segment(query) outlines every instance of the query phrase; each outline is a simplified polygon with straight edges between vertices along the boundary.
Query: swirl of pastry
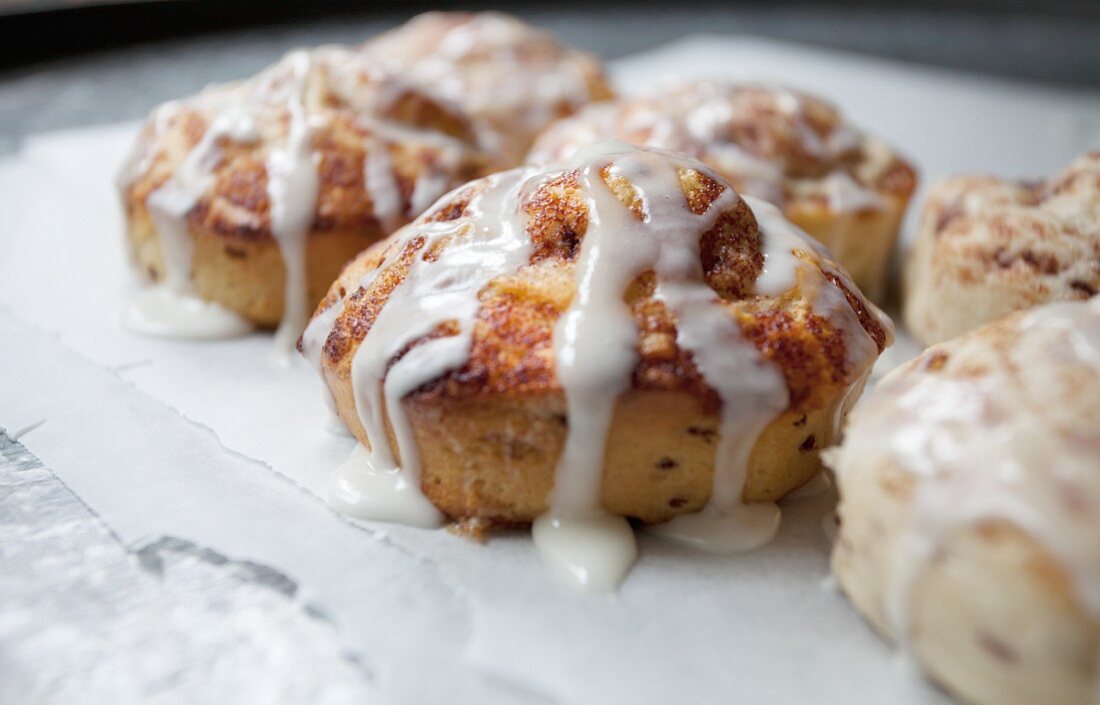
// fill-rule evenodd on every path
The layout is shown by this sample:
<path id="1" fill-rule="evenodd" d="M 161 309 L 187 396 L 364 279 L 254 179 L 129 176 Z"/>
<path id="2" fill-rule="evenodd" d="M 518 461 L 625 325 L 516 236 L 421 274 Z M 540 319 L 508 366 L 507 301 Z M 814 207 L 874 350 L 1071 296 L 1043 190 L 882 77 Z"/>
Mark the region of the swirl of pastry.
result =
<path id="1" fill-rule="evenodd" d="M 670 537 L 717 551 L 743 550 L 768 540 L 778 523 L 776 500 L 810 480 L 820 469 L 816 451 L 834 441 L 839 422 L 859 393 L 875 359 L 892 338 L 892 326 L 820 247 L 765 202 L 741 197 L 712 169 L 681 155 L 614 142 L 594 144 L 565 165 L 520 168 L 475 181 L 440 200 L 426 214 L 349 263 L 318 309 L 299 346 L 320 370 L 339 416 L 368 452 L 364 465 L 338 474 L 333 490 L 339 504 L 366 517 L 398 518 L 429 525 L 444 517 L 507 524 L 544 523 L 543 536 L 572 536 L 629 517 L 657 525 Z M 412 516 L 375 504 L 362 478 L 381 474 L 398 482 L 400 492 L 425 495 Z"/>
<path id="2" fill-rule="evenodd" d="M 904 282 L 904 316 L 909 329 L 926 344 L 944 341 L 1009 313 L 1052 301 L 1086 299 L 1100 292 L 1100 151 L 1079 157 L 1060 174 L 1046 183 L 1027 183 L 980 176 L 953 176 L 932 187 L 922 212 L 916 241 L 907 258 Z"/>
<path id="3" fill-rule="evenodd" d="M 696 81 L 671 85 L 646 95 L 593 105 L 553 125 L 538 138 L 527 160 L 535 164 L 550 163 L 568 157 L 583 145 L 605 137 L 686 153 L 715 169 L 740 192 L 780 205 L 785 217 L 827 246 L 865 294 L 878 301 L 885 297 L 891 256 L 902 216 L 917 182 L 914 169 L 881 141 L 848 125 L 837 110 L 818 98 L 789 89 L 725 81 Z"/>
<path id="4" fill-rule="evenodd" d="M 295 51 L 250 80 L 207 88 L 195 96 L 160 106 L 145 125 L 119 178 L 130 250 L 138 269 L 162 285 L 146 291 L 127 312 L 127 323 L 143 332 L 211 337 L 247 330 L 249 324 L 277 328 L 278 348 L 292 349 L 312 310 L 349 258 L 410 220 L 448 190 L 485 172 L 488 159 L 477 145 L 471 123 L 452 108 L 384 72 L 359 53 L 335 46 Z"/>
<path id="5" fill-rule="evenodd" d="M 416 17 L 399 28 L 376 37 L 363 45 L 362 50 L 386 67 L 425 90 L 460 107 L 465 114 L 475 118 L 482 144 L 496 157 L 496 166 L 509 169 L 520 162 L 535 136 L 556 119 L 570 114 L 591 101 L 609 98 L 612 93 L 597 57 L 568 47 L 554 35 L 502 13 L 429 12 Z"/>
<path id="6" fill-rule="evenodd" d="M 1100 298 L 1087 302 L 1058 302 L 1015 314 L 937 346 L 887 376 L 853 412 L 840 447 L 826 452 L 826 461 L 836 472 L 841 497 L 839 530 L 832 565 L 841 586 L 858 610 L 885 636 L 901 643 L 934 679 L 966 701 L 977 705 L 1094 704 L 1100 677 Z"/>

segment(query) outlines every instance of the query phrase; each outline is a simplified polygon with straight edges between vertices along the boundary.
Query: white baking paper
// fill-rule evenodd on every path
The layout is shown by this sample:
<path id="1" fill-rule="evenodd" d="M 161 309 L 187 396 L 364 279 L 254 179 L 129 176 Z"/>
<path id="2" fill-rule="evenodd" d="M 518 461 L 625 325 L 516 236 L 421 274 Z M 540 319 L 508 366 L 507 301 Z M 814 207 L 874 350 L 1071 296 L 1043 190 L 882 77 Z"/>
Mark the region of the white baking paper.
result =
<path id="1" fill-rule="evenodd" d="M 299 598 L 328 617 L 368 674 L 379 702 L 520 703 L 940 703 L 944 697 L 911 675 L 826 582 L 828 543 L 820 524 L 832 501 L 829 495 L 785 503 L 785 525 L 774 543 L 752 554 L 733 558 L 700 555 L 642 536 L 639 563 L 616 595 L 583 596 L 556 582 L 521 531 L 496 537 L 482 545 L 438 531 L 351 521 L 331 511 L 320 498 L 330 472 L 350 451 L 350 440 L 324 432 L 320 384 L 304 361 L 285 369 L 273 364 L 268 334 L 212 344 L 157 340 L 132 335 L 119 326 L 120 308 L 135 285 L 121 247 L 121 224 L 112 178 L 135 128 L 129 125 L 39 135 L 0 167 L 0 425 L 20 439 L 132 548 L 174 536 L 233 558 L 272 567 L 299 584 Z M 926 181 L 956 170 L 975 170 L 1030 177 L 1046 175 L 1086 149 L 1100 146 L 1100 97 L 886 63 L 818 50 L 741 38 L 697 38 L 615 63 L 614 76 L 631 91 L 673 75 L 726 75 L 787 83 L 831 98 L 858 123 L 890 139 L 918 164 Z M 901 345 L 889 364 L 913 352 Z"/>

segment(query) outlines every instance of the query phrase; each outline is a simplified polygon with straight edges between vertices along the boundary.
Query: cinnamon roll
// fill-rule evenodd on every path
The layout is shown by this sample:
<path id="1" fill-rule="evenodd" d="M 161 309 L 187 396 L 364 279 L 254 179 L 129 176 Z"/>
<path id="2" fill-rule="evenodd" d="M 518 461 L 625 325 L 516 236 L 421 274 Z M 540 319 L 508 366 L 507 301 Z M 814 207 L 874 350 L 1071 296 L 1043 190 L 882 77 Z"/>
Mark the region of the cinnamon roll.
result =
<path id="1" fill-rule="evenodd" d="M 853 412 L 840 447 L 825 454 L 838 479 L 840 527 L 832 565 L 841 586 L 858 610 L 885 636 L 902 644 L 933 678 L 964 701 L 978 705 L 1092 704 L 1100 687 L 1100 298 L 1085 302 L 1058 302 L 1015 314 L 930 349 L 884 379 Z"/>
<path id="2" fill-rule="evenodd" d="M 613 95 L 597 57 L 568 47 L 552 34 L 503 13 L 430 12 L 418 16 L 401 27 L 370 40 L 362 50 L 382 65 L 432 94 L 453 103 L 476 121 L 482 142 L 496 158 L 496 167 L 509 168 L 519 164 L 535 136 L 555 119 L 568 115 L 591 101 L 606 99 Z"/>
<path id="3" fill-rule="evenodd" d="M 784 88 L 731 82 L 701 81 L 673 85 L 645 96 L 589 106 L 572 117 L 558 122 L 539 137 L 528 158 L 531 163 L 548 163 L 567 157 L 582 145 L 598 139 L 610 138 L 683 152 L 711 166 L 741 192 L 778 204 L 787 218 L 826 245 L 864 293 L 877 301 L 885 298 L 892 251 L 900 223 L 916 182 L 915 170 L 882 141 L 847 124 L 836 109 L 817 97 Z"/>
<path id="4" fill-rule="evenodd" d="M 739 195 L 720 174 L 690 157 L 612 142 L 584 149 L 565 165 L 520 168 L 475 181 L 438 201 L 426 214 L 349 263 L 319 307 L 299 346 L 320 370 L 339 416 L 365 449 L 333 481 L 335 503 L 362 516 L 405 520 L 424 525 L 465 518 L 500 525 L 535 523 L 536 541 L 560 558 L 576 547 L 634 544 L 622 516 L 659 525 L 664 535 L 715 550 L 745 549 L 769 539 L 779 518 L 774 502 L 811 479 L 819 469 L 818 450 L 830 444 L 880 352 L 891 342 L 892 327 L 825 251 L 765 202 Z M 596 583 L 591 566 L 570 569 Z M 574 547 L 567 537 L 588 536 Z"/>
<path id="5" fill-rule="evenodd" d="M 931 189 L 921 217 L 916 243 L 907 258 L 904 288 L 904 316 L 909 329 L 927 345 L 945 340 L 1009 313 L 1056 300 L 1088 299 L 1100 291 L 1100 151 L 1082 156 L 1049 182 L 1031 183 L 979 176 L 956 176 L 941 181 Z"/>
<path id="6" fill-rule="evenodd" d="M 139 270 L 164 286 L 137 300 L 127 315 L 130 324 L 146 331 L 210 336 L 238 330 L 247 323 L 280 329 L 279 335 L 293 345 L 312 310 L 349 258 L 411 219 L 449 189 L 483 173 L 489 160 L 477 144 L 470 121 L 451 107 L 377 69 L 360 53 L 333 46 L 311 51 L 295 51 L 250 80 L 208 88 L 192 98 L 170 102 L 158 108 L 143 129 L 120 179 L 130 250 Z M 185 303 L 171 304 L 181 294 Z"/>

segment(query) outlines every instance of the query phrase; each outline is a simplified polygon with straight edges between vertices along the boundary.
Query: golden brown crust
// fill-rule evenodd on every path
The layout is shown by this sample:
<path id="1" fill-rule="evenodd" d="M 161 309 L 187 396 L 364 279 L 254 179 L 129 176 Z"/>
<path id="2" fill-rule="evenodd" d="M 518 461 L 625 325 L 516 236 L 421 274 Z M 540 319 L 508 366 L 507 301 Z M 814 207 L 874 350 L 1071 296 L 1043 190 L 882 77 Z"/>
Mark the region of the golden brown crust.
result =
<path id="1" fill-rule="evenodd" d="M 445 142 L 461 154 L 458 165 L 443 167 L 444 151 L 438 137 L 424 136 L 420 142 L 413 131 L 403 140 L 372 139 L 382 133 L 365 123 L 351 101 L 330 96 L 315 99 L 318 126 L 313 128 L 311 142 L 316 161 L 319 184 L 316 212 L 311 228 L 312 234 L 358 227 L 387 229 L 392 219 L 378 213 L 365 180 L 365 160 L 370 149 L 386 149 L 401 199 L 402 214 L 408 211 L 416 181 L 438 169 L 448 172 L 451 185 L 460 184 L 484 173 L 489 158 L 474 148 L 468 123 L 444 106 L 406 89 L 379 119 L 392 120 L 408 129 L 448 135 Z M 273 146 L 282 142 L 287 118 L 276 110 L 270 127 L 278 135 L 248 143 L 226 138 L 219 139 L 220 157 L 212 169 L 213 182 L 188 215 L 189 226 L 237 240 L 272 241 L 266 160 Z M 200 100 L 194 106 L 184 103 L 171 115 L 149 124 L 143 137 L 152 165 L 122 192 L 128 212 L 145 211 L 147 198 L 167 181 L 202 138 L 216 114 Z M 254 96 L 241 94 L 239 100 L 259 100 Z M 398 223 L 409 221 L 410 216 L 398 214 Z M 388 89 L 380 84 L 377 91 Z"/>
<path id="2" fill-rule="evenodd" d="M 465 363 L 405 395 L 400 404 L 415 440 L 422 491 L 448 517 L 505 524 L 530 522 L 545 510 L 568 429 L 565 396 L 555 368 L 554 328 L 573 302 L 581 247 L 590 231 L 590 198 L 575 168 L 540 174 L 535 169 L 490 177 L 461 188 L 392 238 L 371 247 L 344 270 L 317 312 L 335 316 L 321 346 L 320 370 L 335 400 L 337 412 L 361 443 L 371 443 L 359 417 L 351 368 L 357 350 L 395 289 L 405 280 L 417 258 L 437 258 L 456 235 L 440 235 L 437 223 L 450 222 L 455 229 L 484 227 L 482 191 L 516 180 L 521 202 L 504 204 L 503 212 L 521 212 L 531 251 L 527 262 L 490 280 L 480 291 Z M 743 497 L 747 501 L 773 501 L 807 481 L 819 469 L 818 450 L 834 442 L 838 422 L 857 397 L 874 358 L 889 339 L 889 331 L 847 278 L 809 244 L 791 255 L 800 259 L 796 285 L 779 297 L 762 296 L 754 289 L 764 265 L 762 228 L 746 200 L 728 199 L 699 240 L 699 267 L 716 298 L 760 354 L 783 373 L 790 402 L 759 438 L 751 456 Z M 640 273 L 622 294 L 637 327 L 637 360 L 628 390 L 619 398 L 609 432 L 601 502 L 610 512 L 658 523 L 705 506 L 711 490 L 722 400 L 697 368 L 692 353 L 679 345 L 676 316 L 658 296 L 654 272 Z M 678 174 L 687 209 L 700 216 L 731 188 L 701 168 L 681 168 Z M 605 167 L 597 172 L 617 199 L 640 222 L 647 208 L 636 187 L 619 172 Z M 460 323 L 446 321 L 392 356 L 389 366 L 427 339 L 457 334 Z M 840 308 L 815 310 L 814 302 L 825 287 L 840 287 L 829 296 Z M 392 448 L 398 448 L 387 419 L 383 418 Z"/>
<path id="3" fill-rule="evenodd" d="M 193 225 L 190 230 L 193 246 L 191 283 L 197 296 L 236 312 L 258 326 L 276 327 L 284 315 L 285 269 L 279 246 L 271 240 L 237 239 Z M 385 234 L 377 228 L 368 227 L 327 231 L 310 238 L 306 245 L 306 296 L 309 302 L 321 300 L 335 278 L 351 258 Z M 146 212 L 141 209 L 128 216 L 127 237 L 134 265 L 143 277 L 151 281 L 164 279 L 165 264 L 155 229 Z"/>
<path id="4" fill-rule="evenodd" d="M 523 525 L 546 511 L 554 477 L 555 462 L 563 447 L 568 423 L 559 397 L 540 396 L 492 404 L 410 399 L 403 405 L 416 435 L 421 464 L 421 487 L 430 500 L 449 518 L 477 517 L 497 525 Z M 653 524 L 702 509 L 709 499 L 713 478 L 713 463 L 718 434 L 716 417 L 694 398 L 679 393 L 634 390 L 620 398 L 608 439 L 601 494 L 603 506 L 610 512 Z M 744 497 L 747 502 L 776 501 L 810 479 L 820 469 L 816 443 L 831 443 L 835 437 L 833 414 L 842 413 L 831 407 L 805 415 L 784 413 L 764 431 L 750 459 Z"/>
<path id="5" fill-rule="evenodd" d="M 313 216 L 304 240 L 307 305 L 312 306 L 322 295 L 347 259 L 414 217 L 434 190 L 440 194 L 485 172 L 491 159 L 477 145 L 471 121 L 449 106 L 378 71 L 360 55 L 333 47 L 292 55 L 245 82 L 212 87 L 191 98 L 159 107 L 139 135 L 129 168 L 122 175 L 121 191 L 133 258 L 145 274 L 158 281 L 166 274 L 161 238 L 149 208 L 149 197 L 173 178 L 196 200 L 183 216 L 193 252 L 190 262 L 172 262 L 173 269 L 189 273 L 191 285 L 199 296 L 218 303 L 260 326 L 277 326 L 284 313 L 286 265 L 273 233 L 268 167 L 274 153 L 290 144 L 292 83 L 305 63 L 300 97 L 309 134 L 309 157 L 319 183 Z M 248 123 L 240 134 L 210 133 L 220 121 Z"/>
<path id="6" fill-rule="evenodd" d="M 482 292 L 470 356 L 465 366 L 413 393 L 418 399 L 458 399 L 562 393 L 554 372 L 552 343 L 554 326 L 573 298 L 575 262 L 588 227 L 587 207 L 577 186 L 576 172 L 567 170 L 537 187 L 522 206 L 528 216 L 527 229 L 534 246 L 530 263 L 514 273 L 496 278 Z M 807 300 L 770 299 L 752 294 L 752 285 L 764 264 L 756 221 L 744 201 L 738 200 L 701 239 L 701 258 L 708 281 L 761 353 L 782 369 L 789 385 L 792 412 L 806 413 L 862 372 L 849 366 L 844 331 L 813 311 Z M 714 411 L 718 398 L 698 373 L 689 353 L 676 344 L 676 323 L 661 301 L 655 298 L 652 277 L 643 275 L 628 290 L 625 297 L 639 328 L 639 363 L 632 377 L 635 390 L 688 392 Z M 323 347 L 324 364 L 345 381 L 350 373 L 350 360 L 390 293 L 403 280 L 425 241 L 416 237 L 364 288 L 358 285 L 364 274 L 379 265 L 397 240 L 377 244 L 349 266 L 333 289 L 351 292 Z M 835 273 L 824 274 L 843 290 L 855 316 L 881 352 L 887 338 L 882 323 L 869 313 L 868 304 Z M 721 193 L 712 178 L 696 173 L 681 179 L 689 202 L 708 205 Z M 426 214 L 424 222 L 460 217 L 471 195 L 484 186 L 476 183 Z"/>
<path id="7" fill-rule="evenodd" d="M 917 182 L 916 169 L 881 141 L 852 129 L 833 106 L 813 96 L 781 88 L 749 84 L 700 81 L 673 86 L 648 96 L 588 106 L 572 117 L 559 121 L 540 136 L 528 157 L 529 163 L 544 164 L 567 158 L 588 143 L 609 138 L 686 153 L 709 165 L 741 192 L 780 205 L 786 217 L 829 248 L 865 294 L 878 301 L 885 297 L 890 258 L 901 220 Z"/>
<path id="8" fill-rule="evenodd" d="M 408 78 L 410 82 L 461 107 L 463 112 L 477 121 L 483 143 L 491 146 L 497 168 L 511 168 L 520 162 L 537 134 L 555 119 L 568 116 L 589 102 L 607 100 L 613 94 L 598 57 L 566 46 L 552 33 L 526 24 L 506 14 L 494 12 L 429 12 L 418 16 L 401 27 L 367 41 L 360 49 L 374 60 L 387 63 Z"/>
<path id="9" fill-rule="evenodd" d="M 158 279 L 165 269 L 147 199 L 171 179 L 186 178 L 181 190 L 194 199 L 183 215 L 188 236 L 195 244 L 223 237 L 227 251 L 249 251 L 249 265 L 216 256 L 222 249 L 206 246 L 204 257 L 172 263 L 172 274 L 189 272 L 197 292 L 261 325 L 274 325 L 284 306 L 278 290 L 286 273 L 272 229 L 268 166 L 274 154 L 288 147 L 296 119 L 308 129 L 308 153 L 316 172 L 318 187 L 314 213 L 305 240 L 307 276 L 329 279 L 336 273 L 331 259 L 346 258 L 412 219 L 449 189 L 496 169 L 515 166 L 536 131 L 552 119 L 569 114 L 586 101 L 610 94 L 597 60 L 560 44 L 553 36 L 506 17 L 489 14 L 431 14 L 353 50 L 330 46 L 292 54 L 249 80 L 208 88 L 196 96 L 160 106 L 143 128 L 119 183 L 135 259 L 145 272 Z M 462 32 L 473 39 L 457 57 L 453 52 Z M 310 305 L 326 282 L 310 280 Z M 501 72 L 517 90 L 503 91 Z M 302 116 L 294 117 L 292 108 L 300 99 Z"/>
<path id="10" fill-rule="evenodd" d="M 684 152 L 710 165 L 739 190 L 781 204 L 794 200 L 808 200 L 827 207 L 827 194 L 819 189 L 806 190 L 811 184 L 841 170 L 856 182 L 880 195 L 909 199 L 917 184 L 915 168 L 878 140 L 860 133 L 845 123 L 839 110 L 815 96 L 783 88 L 752 84 L 699 81 L 676 85 L 647 96 L 593 105 L 551 127 L 540 137 L 528 158 L 531 163 L 541 164 L 566 159 L 587 143 L 608 138 Z M 779 194 L 757 193 L 756 183 L 761 180 L 775 181 Z M 736 146 L 737 158 L 730 158 L 726 146 Z"/>

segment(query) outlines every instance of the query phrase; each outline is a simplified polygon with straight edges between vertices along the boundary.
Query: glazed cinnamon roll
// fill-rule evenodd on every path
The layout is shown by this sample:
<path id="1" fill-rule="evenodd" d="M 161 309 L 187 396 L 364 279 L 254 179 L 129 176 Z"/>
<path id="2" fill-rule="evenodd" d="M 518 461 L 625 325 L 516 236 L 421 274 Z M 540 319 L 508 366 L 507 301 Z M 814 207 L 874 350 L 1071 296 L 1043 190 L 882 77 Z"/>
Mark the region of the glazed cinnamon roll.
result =
<path id="1" fill-rule="evenodd" d="M 568 157 L 582 145 L 608 137 L 685 153 L 711 166 L 741 192 L 777 204 L 787 218 L 826 245 L 864 293 L 879 301 L 885 296 L 891 256 L 900 222 L 917 181 L 914 169 L 883 142 L 850 126 L 835 108 L 813 96 L 783 88 L 731 82 L 701 81 L 674 85 L 639 97 L 591 106 L 551 127 L 538 139 L 529 156 L 530 163 L 548 163 Z"/>
<path id="2" fill-rule="evenodd" d="M 128 314 L 130 324 L 147 332 L 207 336 L 235 332 L 249 324 L 280 328 L 280 336 L 293 345 L 312 310 L 348 259 L 420 213 L 443 193 L 483 172 L 489 160 L 478 146 L 469 120 L 449 106 L 383 72 L 355 51 L 327 46 L 313 51 L 296 51 L 250 80 L 206 89 L 194 97 L 161 105 L 144 127 L 120 179 L 130 250 L 140 271 L 163 286 L 138 301 Z"/>
<path id="3" fill-rule="evenodd" d="M 840 528 L 833 554 L 833 569 L 852 603 L 881 633 L 904 646 L 929 675 L 962 700 L 977 705 L 1092 705 L 1100 685 L 1100 298 L 1085 302 L 1059 302 L 1020 312 L 932 348 L 882 380 L 853 413 L 840 447 L 826 456 L 838 479 Z"/>
<path id="4" fill-rule="evenodd" d="M 819 469 L 818 450 L 834 442 L 838 421 L 857 397 L 876 357 L 891 342 L 892 326 L 820 247 L 765 202 L 740 196 L 719 173 L 686 156 L 607 142 L 583 151 L 565 166 L 520 168 L 475 181 L 437 202 L 426 214 L 354 260 L 336 281 L 304 335 L 300 349 L 318 366 L 339 416 L 363 446 L 358 459 L 339 473 L 332 487 L 336 504 L 363 516 L 426 523 L 470 519 L 502 525 L 536 523 L 536 541 L 612 530 L 622 539 L 623 516 L 662 526 L 664 534 L 719 551 L 758 545 L 773 533 L 779 516 L 774 502 L 812 478 Z"/>
<path id="5" fill-rule="evenodd" d="M 931 189 L 921 217 L 916 243 L 907 258 L 904 291 L 904 316 L 910 330 L 926 344 L 943 341 L 1009 313 L 1056 300 L 1086 299 L 1100 293 L 1100 151 L 1082 156 L 1049 182 L 1031 183 L 979 176 L 956 176 L 943 180 Z"/>
<path id="6" fill-rule="evenodd" d="M 501 13 L 431 12 L 419 16 L 399 28 L 369 41 L 362 48 L 372 59 L 434 95 L 451 102 L 476 121 L 483 144 L 496 158 L 496 167 L 509 168 L 519 164 L 535 136 L 554 120 L 572 113 L 589 102 L 609 98 L 612 93 L 598 58 L 567 46 L 551 33 Z"/>

